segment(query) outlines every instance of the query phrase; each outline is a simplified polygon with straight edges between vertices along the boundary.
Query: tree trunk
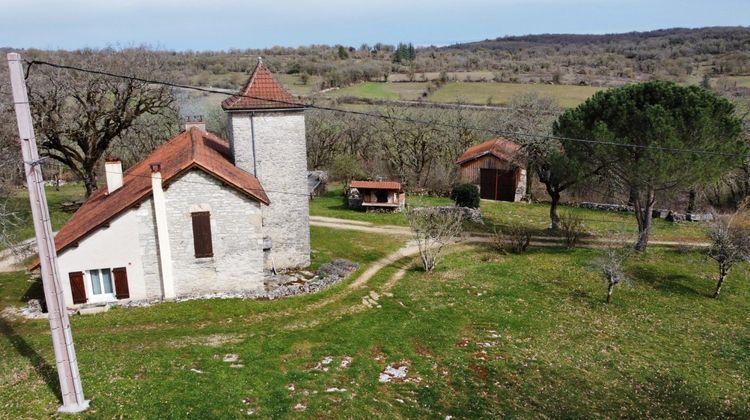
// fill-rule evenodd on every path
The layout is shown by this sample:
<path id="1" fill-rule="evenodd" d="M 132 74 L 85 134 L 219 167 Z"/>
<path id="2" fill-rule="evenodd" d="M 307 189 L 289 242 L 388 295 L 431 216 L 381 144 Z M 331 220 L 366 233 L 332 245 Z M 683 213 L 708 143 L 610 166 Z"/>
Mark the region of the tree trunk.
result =
<path id="1" fill-rule="evenodd" d="M 85 174 L 83 180 L 86 191 L 85 198 L 89 198 L 98 188 L 97 183 L 97 177 L 94 171 L 92 170 Z"/>
<path id="2" fill-rule="evenodd" d="M 696 200 L 696 196 L 697 194 L 695 188 L 691 188 L 689 191 L 688 198 L 687 213 L 693 213 L 695 212 Z"/>
<path id="3" fill-rule="evenodd" d="M 532 188 L 533 186 L 533 178 L 532 180 L 533 169 L 531 165 L 527 163 L 526 172 L 526 195 L 528 202 L 532 202 L 533 200 Z"/>
<path id="4" fill-rule="evenodd" d="M 614 283 L 608 283 L 608 288 L 606 300 L 606 303 L 610 303 L 612 294 L 614 289 Z"/>
<path id="5" fill-rule="evenodd" d="M 551 223 L 549 228 L 554 231 L 558 230 L 559 226 L 559 221 L 560 221 L 559 217 L 557 213 L 557 208 L 559 201 L 560 197 L 560 193 L 549 188 L 548 187 L 548 192 L 551 198 L 550 207 L 550 219 Z"/>
<path id="6" fill-rule="evenodd" d="M 725 279 L 727 274 L 727 270 L 725 265 L 724 263 L 720 263 L 720 269 L 719 278 L 713 296 L 713 298 L 718 298 L 720 294 L 721 288 Z"/>
<path id="7" fill-rule="evenodd" d="M 629 191 L 628 204 L 628 205 L 633 206 L 634 206 L 636 201 L 637 201 L 637 190 L 631 187 Z"/>
<path id="8" fill-rule="evenodd" d="M 635 211 L 638 224 L 638 239 L 634 249 L 640 252 L 645 251 L 649 241 L 653 218 L 652 214 L 655 200 L 655 192 L 651 189 L 647 192 L 646 197 L 641 197 L 640 194 L 635 194 L 638 196 L 634 203 L 635 205 Z"/>

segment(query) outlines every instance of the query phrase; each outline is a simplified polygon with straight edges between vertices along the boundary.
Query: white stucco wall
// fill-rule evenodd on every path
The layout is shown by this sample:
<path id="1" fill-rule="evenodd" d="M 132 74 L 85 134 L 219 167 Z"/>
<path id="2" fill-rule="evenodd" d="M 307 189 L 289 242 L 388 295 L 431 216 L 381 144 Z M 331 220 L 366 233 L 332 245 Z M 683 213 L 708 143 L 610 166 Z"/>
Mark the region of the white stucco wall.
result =
<path id="1" fill-rule="evenodd" d="M 69 273 L 80 271 L 84 272 L 84 283 L 88 297 L 91 297 L 91 285 L 87 270 L 109 268 L 126 267 L 128 278 L 130 295 L 131 299 L 143 299 L 147 297 L 146 288 L 144 282 L 143 270 L 139 240 L 139 226 L 138 209 L 129 209 L 111 221 L 109 228 L 101 228 L 90 234 L 80 241 L 78 247 L 68 248 L 58 255 L 58 262 L 66 305 L 73 306 L 69 277 Z"/>
<path id="2" fill-rule="evenodd" d="M 167 218 L 174 275 L 174 286 L 177 296 L 183 295 L 263 290 L 262 216 L 260 203 L 228 186 L 224 186 L 213 177 L 199 170 L 192 170 L 171 183 L 165 191 Z M 213 257 L 195 258 L 191 212 L 210 211 Z"/>
<path id="3" fill-rule="evenodd" d="M 236 166 L 256 175 L 269 197 L 271 204 L 262 208 L 263 220 L 263 233 L 271 239 L 272 247 L 266 258 L 266 267 L 270 268 L 272 264 L 279 269 L 308 266 L 310 261 L 309 200 L 307 186 L 307 163 L 304 113 L 300 111 L 279 111 L 275 112 L 232 112 L 229 116 L 232 147 Z"/>

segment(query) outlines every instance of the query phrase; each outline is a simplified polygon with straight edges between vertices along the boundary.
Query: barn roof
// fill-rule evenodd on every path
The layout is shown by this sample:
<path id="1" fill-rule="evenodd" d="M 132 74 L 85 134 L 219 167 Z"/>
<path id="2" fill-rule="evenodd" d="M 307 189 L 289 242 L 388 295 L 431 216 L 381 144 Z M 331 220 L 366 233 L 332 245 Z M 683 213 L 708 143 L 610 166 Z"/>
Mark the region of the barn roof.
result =
<path id="1" fill-rule="evenodd" d="M 402 188 L 400 182 L 388 181 L 350 181 L 350 188 L 365 189 L 375 189 L 394 190 L 401 191 Z"/>
<path id="2" fill-rule="evenodd" d="M 521 146 L 505 138 L 494 138 L 469 148 L 457 159 L 456 164 L 462 164 L 474 160 L 486 155 L 491 155 L 503 160 L 518 163 L 520 156 Z"/>
<path id="3" fill-rule="evenodd" d="M 304 108 L 304 105 L 298 103 L 294 97 L 280 85 L 273 75 L 263 62 L 260 59 L 255 69 L 245 85 L 238 94 L 225 99 L 222 103 L 223 110 L 242 110 L 275 109 Z"/>
<path id="4" fill-rule="evenodd" d="M 143 160 L 123 173 L 123 186 L 108 194 L 107 188 L 100 188 L 88 199 L 62 228 L 55 238 L 56 250 L 60 252 L 73 245 L 87 235 L 110 222 L 115 217 L 150 197 L 152 192 L 151 164 L 159 164 L 163 185 L 167 185 L 191 169 L 198 169 L 203 171 L 243 194 L 264 204 L 270 203 L 265 191 L 256 177 L 236 167 L 232 162 L 228 142 L 210 133 L 204 132 L 197 128 L 182 132 L 158 148 Z M 37 268 L 38 260 L 31 265 L 30 269 Z"/>

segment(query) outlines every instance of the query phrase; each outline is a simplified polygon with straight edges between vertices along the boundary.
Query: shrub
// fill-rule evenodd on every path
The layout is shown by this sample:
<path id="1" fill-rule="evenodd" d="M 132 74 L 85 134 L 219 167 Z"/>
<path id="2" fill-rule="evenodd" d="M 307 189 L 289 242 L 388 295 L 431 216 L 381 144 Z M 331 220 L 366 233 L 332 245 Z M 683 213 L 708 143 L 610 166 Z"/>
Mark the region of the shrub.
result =
<path id="1" fill-rule="evenodd" d="M 576 247 L 580 239 L 585 233 L 583 224 L 580 217 L 576 214 L 571 212 L 567 212 L 560 215 L 559 226 L 559 230 L 563 237 L 567 248 L 572 249 Z"/>
<path id="2" fill-rule="evenodd" d="M 472 184 L 465 183 L 454 186 L 449 197 L 455 201 L 456 205 L 462 207 L 479 208 L 480 200 L 479 190 L 478 187 Z"/>
<path id="3" fill-rule="evenodd" d="M 532 235 L 532 230 L 527 226 L 519 224 L 512 224 L 505 228 L 495 230 L 495 234 L 493 240 L 493 244 L 498 251 L 503 252 L 507 252 L 519 254 L 525 252 L 529 247 Z"/>
<path id="4" fill-rule="evenodd" d="M 419 248 L 423 269 L 428 272 L 433 270 L 440 260 L 446 246 L 456 241 L 463 231 L 463 215 L 459 212 L 451 212 L 441 211 L 437 208 L 430 208 L 426 207 L 418 208 L 407 206 L 404 212 L 409 223 L 413 238 Z"/>
<path id="5" fill-rule="evenodd" d="M 625 263 L 632 253 L 634 249 L 628 246 L 617 246 L 616 241 L 609 244 L 605 249 L 604 256 L 598 262 L 599 269 L 605 280 L 607 288 L 606 303 L 610 303 L 615 286 L 625 281 L 626 279 L 624 268 Z"/>

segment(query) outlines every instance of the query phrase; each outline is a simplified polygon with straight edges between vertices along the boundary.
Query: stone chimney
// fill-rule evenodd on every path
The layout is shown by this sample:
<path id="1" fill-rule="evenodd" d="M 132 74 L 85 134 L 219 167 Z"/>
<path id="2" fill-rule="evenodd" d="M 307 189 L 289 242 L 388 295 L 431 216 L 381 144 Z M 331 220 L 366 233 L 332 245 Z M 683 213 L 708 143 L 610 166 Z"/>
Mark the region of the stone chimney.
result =
<path id="1" fill-rule="evenodd" d="M 206 131 L 206 125 L 203 119 L 203 115 L 196 115 L 192 116 L 186 116 L 185 121 L 184 127 L 185 131 L 189 131 L 191 128 L 195 127 L 204 132 Z"/>
<path id="2" fill-rule="evenodd" d="M 108 195 L 120 188 L 123 184 L 123 177 L 122 164 L 120 160 L 116 158 L 106 158 L 105 161 L 105 170 L 108 193 Z"/>

